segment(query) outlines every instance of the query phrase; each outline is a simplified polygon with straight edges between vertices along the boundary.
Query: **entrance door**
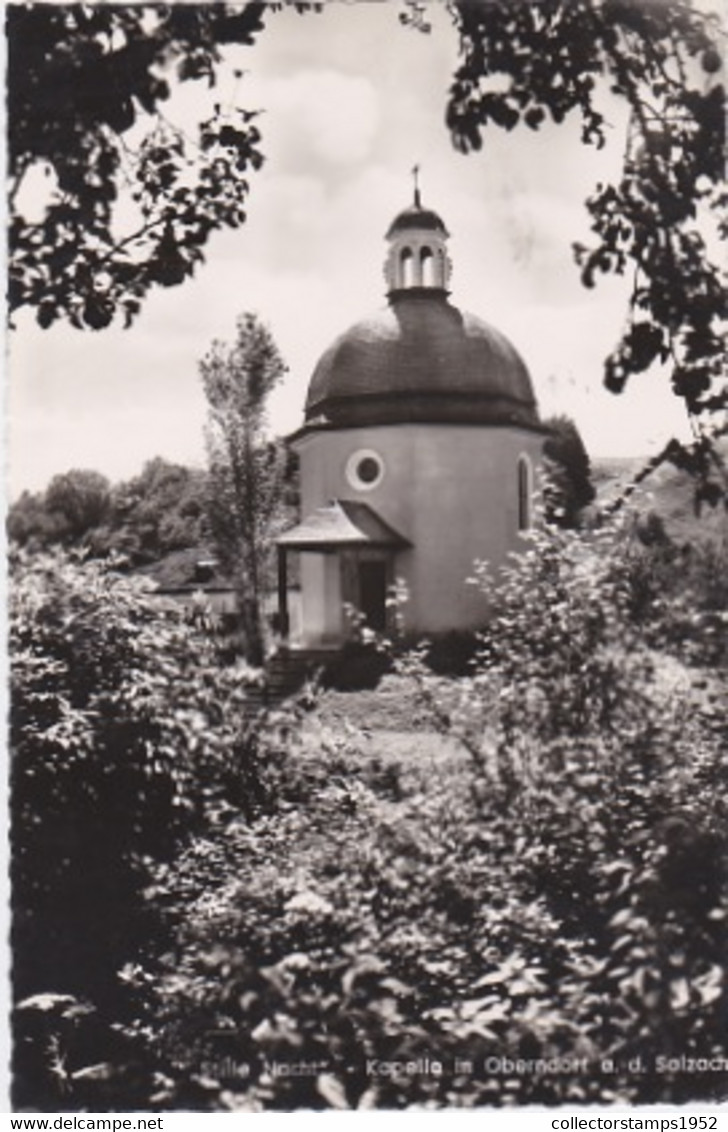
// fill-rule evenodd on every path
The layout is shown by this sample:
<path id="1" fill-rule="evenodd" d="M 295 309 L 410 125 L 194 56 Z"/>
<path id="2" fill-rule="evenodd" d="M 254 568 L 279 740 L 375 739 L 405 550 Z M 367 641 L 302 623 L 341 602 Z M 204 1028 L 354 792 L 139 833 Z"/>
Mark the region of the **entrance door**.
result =
<path id="1" fill-rule="evenodd" d="M 359 608 L 364 617 L 366 625 L 371 629 L 377 631 L 385 631 L 386 625 L 387 571 L 385 561 L 359 561 Z"/>

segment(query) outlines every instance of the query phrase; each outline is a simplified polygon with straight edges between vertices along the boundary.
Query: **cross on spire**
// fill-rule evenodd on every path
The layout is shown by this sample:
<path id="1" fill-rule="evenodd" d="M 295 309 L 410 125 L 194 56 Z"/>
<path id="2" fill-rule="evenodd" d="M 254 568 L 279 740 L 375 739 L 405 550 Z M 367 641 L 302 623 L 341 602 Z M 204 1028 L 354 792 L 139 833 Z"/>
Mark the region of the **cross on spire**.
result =
<path id="1" fill-rule="evenodd" d="M 412 173 L 414 182 L 414 204 L 416 208 L 421 208 L 421 202 L 418 178 L 419 176 L 420 168 L 419 164 L 415 164 L 412 169 Z"/>

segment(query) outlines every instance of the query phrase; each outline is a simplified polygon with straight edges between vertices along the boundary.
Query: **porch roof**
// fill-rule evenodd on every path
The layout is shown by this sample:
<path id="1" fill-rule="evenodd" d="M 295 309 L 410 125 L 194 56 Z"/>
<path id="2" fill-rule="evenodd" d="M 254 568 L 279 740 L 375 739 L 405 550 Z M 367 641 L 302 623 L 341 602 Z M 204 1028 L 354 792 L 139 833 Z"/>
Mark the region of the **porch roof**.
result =
<path id="1" fill-rule="evenodd" d="M 302 521 L 277 539 L 277 544 L 285 549 L 323 551 L 349 547 L 403 548 L 411 545 L 409 541 L 392 528 L 367 504 L 355 501 L 336 499 L 308 514 Z"/>

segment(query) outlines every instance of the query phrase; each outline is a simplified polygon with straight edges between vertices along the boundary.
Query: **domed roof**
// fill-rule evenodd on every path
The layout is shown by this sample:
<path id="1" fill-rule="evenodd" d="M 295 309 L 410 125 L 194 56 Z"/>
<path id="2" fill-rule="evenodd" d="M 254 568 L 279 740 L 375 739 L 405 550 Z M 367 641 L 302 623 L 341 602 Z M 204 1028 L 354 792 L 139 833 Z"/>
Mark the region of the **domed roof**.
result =
<path id="1" fill-rule="evenodd" d="M 399 231 L 421 228 L 426 230 L 438 231 L 447 236 L 447 230 L 442 220 L 434 211 L 422 207 L 418 196 L 413 204 L 398 214 L 387 231 L 387 239 L 391 238 Z"/>
<path id="2" fill-rule="evenodd" d="M 411 422 L 513 424 L 528 428 L 540 428 L 531 381 L 526 366 L 507 338 L 486 322 L 451 305 L 442 292 L 414 288 L 402 294 L 380 315 L 357 323 L 334 342 L 318 362 L 309 387 L 306 408 L 307 425 L 366 425 Z"/>

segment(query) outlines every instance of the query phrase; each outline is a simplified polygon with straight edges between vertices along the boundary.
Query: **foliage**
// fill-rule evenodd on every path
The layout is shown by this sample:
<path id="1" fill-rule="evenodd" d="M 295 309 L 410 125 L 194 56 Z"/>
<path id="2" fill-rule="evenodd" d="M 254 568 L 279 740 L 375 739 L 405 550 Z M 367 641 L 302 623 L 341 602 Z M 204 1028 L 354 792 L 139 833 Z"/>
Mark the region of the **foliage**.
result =
<path id="1" fill-rule="evenodd" d="M 728 543 L 696 540 L 680 544 L 669 537 L 659 516 L 652 511 L 642 518 L 631 517 L 628 521 L 622 556 L 612 562 L 612 571 L 627 588 L 630 617 L 639 625 L 641 636 L 655 647 L 665 650 L 691 665 L 724 667 L 728 662 Z"/>
<path id="2" fill-rule="evenodd" d="M 133 564 L 149 563 L 175 550 L 204 545 L 210 539 L 206 518 L 206 475 L 204 471 L 190 468 L 157 457 L 146 462 L 140 475 L 116 486 L 112 496 L 112 511 L 109 521 L 98 530 L 91 541 L 91 547 L 95 553 L 119 552 L 127 555 Z"/>
<path id="3" fill-rule="evenodd" d="M 675 546 L 657 520 L 622 521 L 581 532 L 544 524 L 530 532 L 528 550 L 495 577 L 481 565 L 474 580 L 488 595 L 492 612 L 471 664 L 455 678 L 437 673 L 429 644 L 389 657 L 388 702 L 378 720 L 376 692 L 361 693 L 357 728 L 337 714 L 337 693 L 328 692 L 320 706 L 308 690 L 284 711 L 257 711 L 262 695 L 249 668 L 220 666 L 202 609 L 192 617 L 152 603 L 142 589 L 104 564 L 63 555 L 13 554 L 10 614 L 13 928 L 17 1104 L 44 1108 L 347 1109 L 583 1103 L 690 1103 L 724 1099 L 726 882 L 725 547 Z M 411 700 L 418 713 L 410 757 L 394 757 L 386 740 Z M 462 656 L 456 640 L 442 642 L 446 660 Z"/>
<path id="4" fill-rule="evenodd" d="M 110 486 L 99 473 L 74 471 L 56 477 L 45 491 L 34 493 L 25 490 L 8 508 L 6 527 L 12 546 L 39 553 L 59 546 L 78 549 L 91 558 L 113 558 L 118 569 L 150 574 L 164 588 L 190 586 L 201 581 L 199 563 L 215 556 L 208 514 L 210 493 L 207 471 L 176 464 L 159 457 L 147 461 L 140 475 Z M 298 465 L 289 451 L 284 460 L 281 506 L 283 515 L 291 521 L 298 512 Z M 271 463 L 283 458 L 277 441 L 268 441 L 267 445 Z M 216 569 L 215 581 L 227 586 L 227 579 Z"/>
<path id="5" fill-rule="evenodd" d="M 692 686 L 682 693 L 667 680 L 663 659 L 634 616 L 629 572 L 619 571 L 623 540 L 605 529 L 588 536 L 552 528 L 534 534 L 532 550 L 496 583 L 480 572 L 493 602 L 493 619 L 472 675 L 456 680 L 434 676 L 412 651 L 398 661 L 402 679 L 414 685 L 433 725 L 460 744 L 460 753 L 402 763 L 377 757 L 377 732 L 328 727 L 314 711 L 306 730 L 305 752 L 290 765 L 275 815 L 253 822 L 235 821 L 199 836 L 177 862 L 156 869 L 152 897 L 176 943 L 173 950 L 127 973 L 136 1016 L 127 1029 L 146 1044 L 160 1083 L 154 1102 L 165 1107 L 243 1109 L 424 1107 L 602 1102 L 672 1102 L 720 1099 L 721 1073 L 681 1069 L 680 1057 L 724 1058 L 725 920 L 725 723 Z"/>
<path id="6" fill-rule="evenodd" d="M 111 507 L 111 489 L 108 480 L 97 471 L 74 469 L 66 473 L 54 476 L 44 493 L 35 495 L 25 491 L 9 510 L 7 524 L 9 536 L 20 545 L 44 546 L 56 543 L 68 543 L 81 540 L 105 521 Z"/>
<path id="7" fill-rule="evenodd" d="M 237 320 L 237 333 L 233 346 L 216 341 L 199 365 L 209 408 L 206 439 L 209 465 L 209 520 L 219 559 L 235 584 L 246 655 L 253 664 L 261 664 L 265 645 L 262 603 L 269 576 L 273 531 L 282 503 L 286 459 L 282 444 L 268 442 L 266 435 L 266 412 L 268 396 L 287 370 L 269 331 L 252 313 L 245 313 Z"/>
<path id="8" fill-rule="evenodd" d="M 26 547 L 30 549 L 44 549 L 64 541 L 68 534 L 66 526 L 61 515 L 50 510 L 47 505 L 45 492 L 33 493 L 26 489 L 8 508 L 6 520 L 6 527 L 8 538 L 19 547 Z"/>
<path id="9" fill-rule="evenodd" d="M 637 0 L 551 0 L 537 4 L 463 0 L 450 6 L 460 39 L 460 60 L 450 91 L 446 119 L 456 145 L 464 152 L 482 147 L 482 131 L 491 125 L 511 130 L 521 123 L 536 131 L 549 119 L 559 124 L 574 111 L 581 115 L 583 143 L 603 146 L 608 125 L 600 106 L 600 93 L 606 88 L 626 100 L 631 114 L 627 150 L 620 181 L 598 185 L 587 203 L 597 243 L 574 248 L 585 286 L 593 287 L 599 274 L 630 272 L 633 282 L 629 315 L 621 340 L 606 362 L 605 384 L 618 393 L 629 379 L 658 364 L 664 366 L 675 394 L 682 399 L 696 429 L 696 444 L 689 449 L 674 442 L 662 454 L 698 476 L 700 497 L 714 504 L 726 491 L 725 471 L 716 466 L 711 434 L 724 432 L 728 393 L 725 382 L 725 277 L 712 245 L 728 233 L 724 179 L 725 91 L 719 73 L 723 66 L 720 17 L 706 13 L 690 0 L 648 4 Z M 411 23 L 422 27 L 415 2 Z"/>
<path id="10" fill-rule="evenodd" d="M 214 86 L 225 47 L 251 44 L 262 29 L 265 4 L 151 5 L 12 4 L 5 10 L 8 51 L 8 171 L 11 179 L 9 244 L 10 310 L 30 304 L 43 328 L 63 317 L 79 328 L 102 329 L 119 313 L 130 326 L 150 288 L 180 284 L 204 258 L 202 249 L 212 232 L 244 222 L 249 172 L 262 164 L 255 113 L 237 107 L 227 111 L 217 104 L 211 117 L 197 124 L 194 136 L 169 122 L 161 110 L 174 84 L 200 80 Z M 45 174 L 45 203 L 39 215 L 34 192 L 25 186 Z"/>
<path id="11" fill-rule="evenodd" d="M 108 511 L 110 500 L 110 485 L 107 479 L 96 471 L 73 470 L 67 473 L 55 476 L 51 481 L 46 492 L 46 506 L 52 512 L 58 512 L 62 517 L 70 538 L 77 539 L 102 521 Z"/>
<path id="12" fill-rule="evenodd" d="M 95 556 L 124 555 L 132 566 L 145 565 L 175 550 L 203 546 L 209 539 L 206 517 L 206 473 L 169 462 L 158 457 L 148 461 L 139 476 L 112 486 L 98 472 L 74 471 L 54 477 L 45 492 L 33 494 L 25 491 L 9 509 L 7 521 L 8 536 L 19 546 L 42 551 L 58 544 L 81 546 Z"/>
<path id="13" fill-rule="evenodd" d="M 562 526 L 572 528 L 579 525 L 579 512 L 595 499 L 595 490 L 591 481 L 591 471 L 589 457 L 576 424 L 567 416 L 561 415 L 546 419 L 543 426 L 550 431 L 544 443 L 544 454 L 549 460 L 549 479 L 548 518 Z"/>
<path id="14" fill-rule="evenodd" d="M 14 974 L 16 996 L 44 992 L 103 996 L 117 966 L 149 943 L 149 916 L 140 897 L 150 862 L 169 857 L 199 824 L 231 809 L 251 815 L 270 804 L 281 742 L 274 729 L 251 730 L 250 694 L 256 675 L 245 668 L 220 668 L 204 622 L 191 623 L 175 608 L 160 608 L 141 587 L 97 563 L 81 562 L 59 554 L 13 557 L 9 617 L 11 711 L 10 715 Z"/>

